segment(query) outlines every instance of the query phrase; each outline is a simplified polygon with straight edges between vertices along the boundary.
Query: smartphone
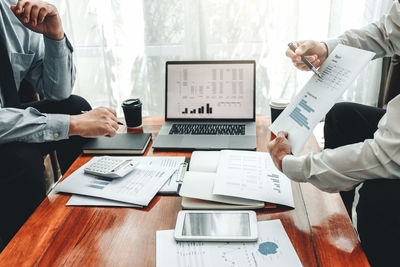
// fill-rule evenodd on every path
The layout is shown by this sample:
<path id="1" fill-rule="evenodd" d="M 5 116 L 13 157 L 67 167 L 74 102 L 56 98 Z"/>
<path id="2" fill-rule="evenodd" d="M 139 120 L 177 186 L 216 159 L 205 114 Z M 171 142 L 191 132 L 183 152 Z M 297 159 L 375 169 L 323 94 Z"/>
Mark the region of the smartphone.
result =
<path id="1" fill-rule="evenodd" d="M 177 241 L 207 241 L 248 242 L 257 241 L 258 237 L 256 212 L 252 211 L 231 211 L 199 210 L 195 211 L 189 210 L 183 210 L 178 213 L 174 236 Z"/>

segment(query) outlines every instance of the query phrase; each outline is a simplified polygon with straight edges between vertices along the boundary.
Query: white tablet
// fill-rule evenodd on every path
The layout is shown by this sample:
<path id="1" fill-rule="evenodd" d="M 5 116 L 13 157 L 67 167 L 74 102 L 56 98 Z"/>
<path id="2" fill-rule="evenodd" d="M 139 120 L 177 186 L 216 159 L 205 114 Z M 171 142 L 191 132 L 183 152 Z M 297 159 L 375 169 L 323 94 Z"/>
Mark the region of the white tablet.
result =
<path id="1" fill-rule="evenodd" d="M 258 237 L 256 212 L 252 211 L 232 211 L 198 210 L 194 211 L 188 210 L 182 210 L 178 214 L 175 230 L 175 239 L 178 241 L 232 241 L 245 242 L 256 241 Z"/>

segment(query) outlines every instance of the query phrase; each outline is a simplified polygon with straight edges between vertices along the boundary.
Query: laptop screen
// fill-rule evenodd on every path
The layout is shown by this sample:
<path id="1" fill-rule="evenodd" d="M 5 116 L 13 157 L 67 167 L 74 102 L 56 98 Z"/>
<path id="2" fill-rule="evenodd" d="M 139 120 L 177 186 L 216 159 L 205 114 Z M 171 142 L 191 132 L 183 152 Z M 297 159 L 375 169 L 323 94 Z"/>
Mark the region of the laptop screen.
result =
<path id="1" fill-rule="evenodd" d="M 255 120 L 255 61 L 183 61 L 179 62 L 167 62 L 166 67 L 166 120 L 177 119 L 203 119 L 207 120 L 220 119 Z"/>

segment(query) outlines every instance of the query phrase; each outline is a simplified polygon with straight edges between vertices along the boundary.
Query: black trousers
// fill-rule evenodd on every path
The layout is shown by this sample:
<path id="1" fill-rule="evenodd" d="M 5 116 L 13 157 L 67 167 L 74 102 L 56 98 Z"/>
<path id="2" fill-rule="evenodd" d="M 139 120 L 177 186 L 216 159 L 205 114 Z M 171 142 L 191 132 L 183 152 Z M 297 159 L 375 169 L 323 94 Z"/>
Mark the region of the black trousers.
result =
<path id="1" fill-rule="evenodd" d="M 0 145 L 0 211 L 1 215 L 0 224 L 0 244 L 6 245 L 45 197 L 46 191 L 44 177 L 44 160 L 43 155 L 56 149 L 61 170 L 64 174 L 69 167 L 81 152 L 81 148 L 86 140 L 78 136 L 68 139 L 56 142 L 42 143 L 28 143 L 14 142 Z M 62 101 L 49 101 L 45 100 L 21 105 L 21 109 L 29 106 L 33 107 L 44 113 L 53 113 L 74 115 L 91 109 L 89 103 L 81 97 L 73 95 L 67 99 Z"/>
<path id="2" fill-rule="evenodd" d="M 398 258 L 397 251 L 400 246 L 400 214 L 399 210 L 400 198 L 400 179 L 391 180 L 389 179 L 375 179 L 365 182 L 359 192 L 360 197 L 357 209 L 357 226 L 362 246 L 371 265 L 374 266 L 393 266 L 397 264 Z M 324 132 L 325 138 L 325 148 L 334 148 L 345 145 L 361 142 L 367 139 L 373 138 L 373 134 L 377 129 L 378 122 L 385 113 L 385 110 L 353 103 L 339 103 L 334 106 L 326 116 Z M 340 193 L 351 219 L 351 209 L 354 198 L 354 190 Z"/>

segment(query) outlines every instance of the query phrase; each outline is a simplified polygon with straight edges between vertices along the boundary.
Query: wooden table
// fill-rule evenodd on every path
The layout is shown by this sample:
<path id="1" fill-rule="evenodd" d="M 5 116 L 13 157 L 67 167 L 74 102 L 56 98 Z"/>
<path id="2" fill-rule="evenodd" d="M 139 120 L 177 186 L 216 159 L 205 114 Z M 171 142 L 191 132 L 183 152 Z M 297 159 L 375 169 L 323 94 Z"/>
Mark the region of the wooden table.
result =
<path id="1" fill-rule="evenodd" d="M 146 209 L 125 208 L 73 207 L 65 207 L 70 196 L 66 194 L 57 194 L 52 191 L 41 204 L 0 255 L 0 266 L 60 266 L 155 266 L 155 234 L 157 230 L 174 229 L 177 212 L 181 209 L 180 202 L 182 198 L 175 196 L 156 196 Z M 293 183 L 293 191 L 296 208 L 292 209 L 284 207 L 257 211 L 258 221 L 280 219 L 304 266 L 369 266 L 339 195 L 324 193 L 309 184 L 301 184 Z M 270 122 L 269 117 L 257 117 L 257 151 L 266 151 L 269 133 L 267 126 Z M 136 131 L 152 132 L 154 140 L 163 121 L 162 117 L 144 118 L 142 128 Z M 149 147 L 145 154 L 155 156 L 176 155 L 189 157 L 191 153 L 167 152 L 156 152 Z M 66 177 L 91 158 L 81 155 L 62 178 Z M 310 139 L 304 151 L 314 151 L 319 147 L 314 139 Z"/>

